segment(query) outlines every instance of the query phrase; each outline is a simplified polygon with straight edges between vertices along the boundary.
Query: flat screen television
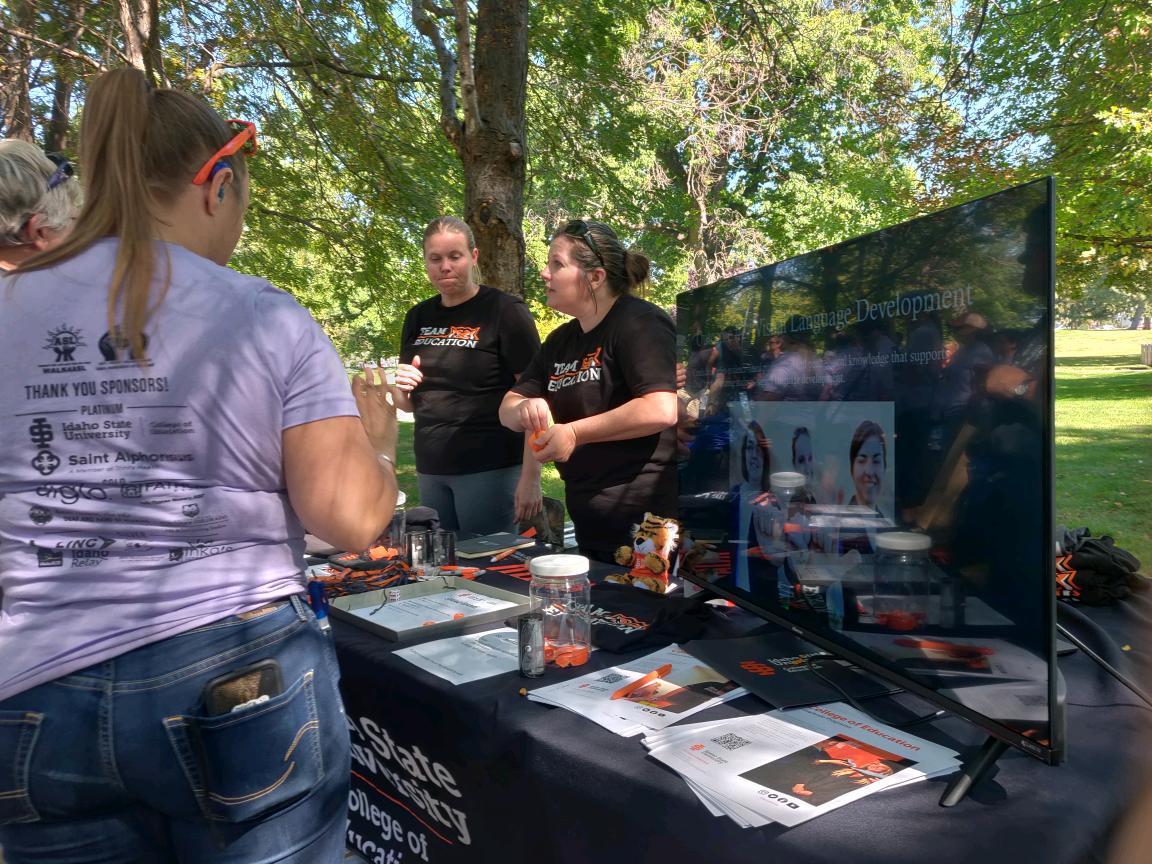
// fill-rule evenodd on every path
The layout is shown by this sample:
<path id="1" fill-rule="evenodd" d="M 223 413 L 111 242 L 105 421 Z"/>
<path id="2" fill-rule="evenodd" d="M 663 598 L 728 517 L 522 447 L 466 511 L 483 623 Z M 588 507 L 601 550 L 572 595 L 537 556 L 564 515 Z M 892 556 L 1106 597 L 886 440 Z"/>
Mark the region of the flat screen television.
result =
<path id="1" fill-rule="evenodd" d="M 694 434 L 680 469 L 681 515 L 688 540 L 680 575 L 985 728 L 990 737 L 1056 765 L 1064 749 L 1062 686 L 1055 660 L 1055 602 L 1052 497 L 1053 434 L 1052 335 L 1054 252 L 1054 187 L 1044 178 L 679 294 L 677 320 Z"/>

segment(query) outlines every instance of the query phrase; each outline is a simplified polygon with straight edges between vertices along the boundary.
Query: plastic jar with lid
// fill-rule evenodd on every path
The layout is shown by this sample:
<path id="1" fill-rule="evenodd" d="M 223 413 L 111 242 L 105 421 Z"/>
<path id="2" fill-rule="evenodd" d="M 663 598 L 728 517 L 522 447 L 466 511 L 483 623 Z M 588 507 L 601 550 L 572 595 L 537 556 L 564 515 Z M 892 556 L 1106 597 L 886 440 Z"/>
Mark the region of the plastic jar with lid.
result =
<path id="1" fill-rule="evenodd" d="M 532 558 L 529 562 L 530 577 L 529 592 L 531 607 L 543 612 L 544 660 L 559 666 L 576 666 L 586 662 L 590 654 L 591 642 L 589 561 L 585 556 L 557 554 Z"/>
<path id="2" fill-rule="evenodd" d="M 778 531 L 774 525 L 774 535 L 784 540 L 783 548 L 798 550 L 808 549 L 810 537 L 808 521 L 804 506 L 806 478 L 802 473 L 786 471 L 772 473 L 769 479 L 771 491 L 777 503 L 780 522 Z"/>
<path id="3" fill-rule="evenodd" d="M 928 535 L 911 532 L 886 532 L 876 535 L 873 562 L 873 618 L 876 624 L 891 630 L 906 632 L 922 629 L 929 624 L 935 569 L 929 558 L 932 541 Z"/>

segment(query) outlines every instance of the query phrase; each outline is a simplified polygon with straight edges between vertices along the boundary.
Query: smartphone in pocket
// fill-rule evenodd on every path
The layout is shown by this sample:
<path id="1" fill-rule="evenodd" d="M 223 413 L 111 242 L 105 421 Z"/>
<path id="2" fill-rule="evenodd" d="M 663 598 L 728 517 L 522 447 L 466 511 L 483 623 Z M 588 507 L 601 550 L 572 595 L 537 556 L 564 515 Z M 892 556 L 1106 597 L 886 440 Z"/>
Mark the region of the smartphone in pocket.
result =
<path id="1" fill-rule="evenodd" d="M 266 659 L 242 668 L 231 671 L 210 681 L 205 688 L 203 697 L 207 716 L 216 716 L 229 713 L 238 707 L 263 696 L 274 697 L 283 692 L 283 684 L 281 668 L 275 659 Z"/>

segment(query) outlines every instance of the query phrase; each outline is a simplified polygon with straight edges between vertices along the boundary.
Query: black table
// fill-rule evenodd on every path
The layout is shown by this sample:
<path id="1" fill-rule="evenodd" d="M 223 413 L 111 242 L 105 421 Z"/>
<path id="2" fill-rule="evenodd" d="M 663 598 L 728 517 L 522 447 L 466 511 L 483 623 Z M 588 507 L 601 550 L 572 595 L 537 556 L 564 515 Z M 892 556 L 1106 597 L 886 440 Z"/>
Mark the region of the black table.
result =
<path id="1" fill-rule="evenodd" d="M 726 817 L 711 817 L 678 776 L 648 757 L 638 739 L 617 736 L 570 712 L 529 702 L 518 691 L 625 661 L 653 649 L 617 655 L 597 650 L 587 665 L 574 670 L 552 670 L 536 684 L 512 673 L 456 687 L 392 655 L 395 645 L 349 625 L 333 623 L 354 750 L 349 847 L 371 862 L 573 862 L 710 862 L 933 862 L 941 864 L 1095 861 L 1118 814 L 1133 794 L 1135 766 L 1146 758 L 1142 734 L 1150 712 L 1080 652 L 1059 661 L 1068 686 L 1069 754 L 1065 764 L 1054 769 L 1012 750 L 1000 759 L 998 772 L 952 810 L 937 805 L 945 780 L 930 781 L 873 795 L 795 828 L 740 829 Z M 1127 671 L 1148 665 L 1152 601 L 1141 597 L 1115 608 L 1064 612 L 1060 618 L 1080 639 Z M 957 718 L 917 727 L 915 733 L 968 753 L 980 746 L 984 733 Z M 693 722 L 767 710 L 758 699 L 747 697 L 690 718 Z M 762 623 L 738 610 L 728 610 L 707 636 L 748 630 Z"/>

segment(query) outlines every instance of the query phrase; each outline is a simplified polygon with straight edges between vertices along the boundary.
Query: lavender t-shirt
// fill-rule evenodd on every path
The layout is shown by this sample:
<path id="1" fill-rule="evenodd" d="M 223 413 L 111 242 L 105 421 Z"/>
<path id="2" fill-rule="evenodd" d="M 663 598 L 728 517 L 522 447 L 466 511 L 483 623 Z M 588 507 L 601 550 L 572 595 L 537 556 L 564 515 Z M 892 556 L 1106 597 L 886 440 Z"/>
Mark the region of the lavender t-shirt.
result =
<path id="1" fill-rule="evenodd" d="M 109 330 L 106 305 L 117 240 L 107 239 L 57 267 L 0 280 L 0 441 L 0 700 L 73 671 L 302 590 L 303 530 L 288 501 L 282 467 L 281 430 L 318 419 L 357 414 L 340 360 L 319 326 L 293 298 L 262 280 L 238 274 L 174 245 L 156 244 L 158 274 L 171 262 L 170 288 L 146 328 L 147 359 L 142 366 Z"/>

